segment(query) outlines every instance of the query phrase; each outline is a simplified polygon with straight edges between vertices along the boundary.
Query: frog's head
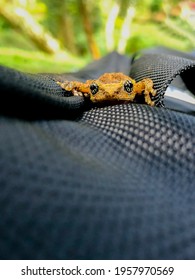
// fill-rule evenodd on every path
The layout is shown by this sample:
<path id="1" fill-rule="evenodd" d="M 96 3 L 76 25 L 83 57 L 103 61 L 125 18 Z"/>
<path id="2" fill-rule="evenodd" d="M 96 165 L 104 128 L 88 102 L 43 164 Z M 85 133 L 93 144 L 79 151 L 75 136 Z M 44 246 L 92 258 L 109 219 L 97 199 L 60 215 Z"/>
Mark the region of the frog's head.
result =
<path id="1" fill-rule="evenodd" d="M 95 103 L 102 102 L 113 102 L 120 101 L 124 102 L 127 101 L 131 101 L 134 99 L 133 88 L 134 90 L 135 81 L 132 79 L 128 77 L 128 79 L 126 79 L 119 81 L 109 81 L 109 83 L 103 82 L 99 80 L 92 80 L 89 86 L 89 90 L 90 100 Z"/>

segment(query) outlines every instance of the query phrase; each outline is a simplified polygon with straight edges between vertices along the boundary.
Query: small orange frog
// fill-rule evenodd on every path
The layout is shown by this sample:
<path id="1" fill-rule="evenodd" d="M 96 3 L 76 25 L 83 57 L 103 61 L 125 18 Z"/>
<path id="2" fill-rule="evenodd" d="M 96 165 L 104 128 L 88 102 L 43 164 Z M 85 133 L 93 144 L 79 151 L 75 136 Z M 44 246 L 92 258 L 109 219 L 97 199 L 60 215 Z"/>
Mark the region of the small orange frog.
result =
<path id="1" fill-rule="evenodd" d="M 150 78 L 146 78 L 138 82 L 127 76 L 122 73 L 106 73 L 95 80 L 88 80 L 84 83 L 76 81 L 71 81 L 57 82 L 61 87 L 67 91 L 71 91 L 74 96 L 81 96 L 88 97 L 94 103 L 105 103 L 109 104 L 124 103 L 133 102 L 136 96 L 144 96 L 145 103 L 154 107 L 155 103 L 151 99 L 151 95 L 154 96 L 156 95 L 156 90 L 153 89 L 153 82 Z"/>

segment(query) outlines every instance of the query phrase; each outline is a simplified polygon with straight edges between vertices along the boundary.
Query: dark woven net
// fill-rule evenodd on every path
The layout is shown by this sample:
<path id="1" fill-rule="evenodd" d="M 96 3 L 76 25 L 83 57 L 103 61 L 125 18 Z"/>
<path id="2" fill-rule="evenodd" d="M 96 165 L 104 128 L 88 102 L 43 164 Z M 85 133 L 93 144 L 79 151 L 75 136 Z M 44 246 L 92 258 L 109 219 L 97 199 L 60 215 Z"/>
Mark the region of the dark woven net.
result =
<path id="1" fill-rule="evenodd" d="M 47 74 L 31 75 L 2 67 L 0 78 L 0 203 L 0 258 L 5 259 L 195 259 L 195 125 L 194 106 L 184 102 L 177 108 L 177 101 L 173 101 L 172 105 L 164 108 L 137 104 L 123 104 L 99 108 L 87 106 L 82 98 L 69 96 L 55 82 L 56 80 L 71 79 L 83 80 L 97 77 L 105 72 L 116 72 L 121 71 L 139 80 L 147 76 L 153 79 L 158 95 L 155 101 L 158 106 L 163 105 L 163 95 L 170 82 L 179 74 L 187 88 L 195 92 L 193 80 L 195 72 L 195 61 L 191 58 L 175 54 L 146 54 L 130 64 L 130 58 L 113 53 L 76 73 L 57 75 Z"/>

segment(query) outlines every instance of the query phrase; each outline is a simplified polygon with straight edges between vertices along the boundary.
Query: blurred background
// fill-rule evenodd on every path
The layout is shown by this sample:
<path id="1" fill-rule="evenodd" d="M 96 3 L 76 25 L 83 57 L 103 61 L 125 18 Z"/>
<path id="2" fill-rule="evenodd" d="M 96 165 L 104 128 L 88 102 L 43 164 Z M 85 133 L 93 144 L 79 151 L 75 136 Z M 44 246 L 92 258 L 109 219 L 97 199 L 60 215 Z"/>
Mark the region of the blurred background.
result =
<path id="1" fill-rule="evenodd" d="M 40 72 L 52 72 L 59 73 L 77 70 L 93 59 L 97 59 L 114 50 L 120 53 L 129 55 L 142 49 L 157 46 L 164 46 L 178 50 L 190 52 L 195 49 L 195 1 L 159 0 L 101 0 L 97 1 L 89 0 L 0 0 L 0 64 L 8 66 L 16 69 L 33 73 Z"/>

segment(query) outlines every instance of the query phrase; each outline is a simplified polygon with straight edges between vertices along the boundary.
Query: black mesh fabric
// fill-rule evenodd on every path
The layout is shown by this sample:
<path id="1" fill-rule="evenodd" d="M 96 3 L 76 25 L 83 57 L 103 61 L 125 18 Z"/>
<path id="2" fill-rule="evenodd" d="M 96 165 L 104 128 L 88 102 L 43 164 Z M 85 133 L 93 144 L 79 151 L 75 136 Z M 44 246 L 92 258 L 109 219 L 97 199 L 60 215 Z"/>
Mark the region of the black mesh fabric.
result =
<path id="1" fill-rule="evenodd" d="M 163 105 L 163 97 L 168 86 L 174 78 L 178 75 L 182 75 L 183 71 L 188 73 L 187 77 L 184 75 L 186 84 L 193 93 L 195 93 L 195 87 L 191 81 L 195 74 L 195 60 L 189 59 L 185 57 L 176 56 L 168 54 L 162 54 L 157 53 L 155 54 L 147 54 L 142 56 L 141 59 L 136 60 L 129 74 L 135 79 L 139 81 L 145 77 L 148 77 L 152 79 L 155 85 L 156 91 L 157 89 L 158 94 L 153 98 L 157 106 Z"/>
<path id="2" fill-rule="evenodd" d="M 54 81 L 62 79 L 75 79 L 83 80 L 98 76 L 105 72 L 116 72 L 121 71 L 132 76 L 138 80 L 146 76 L 151 77 L 158 92 L 157 105 L 162 105 L 165 90 L 174 77 L 181 75 L 187 87 L 195 93 L 195 87 L 191 80 L 195 72 L 195 62 L 188 58 L 170 54 L 145 54 L 130 65 L 131 58 L 113 53 L 98 61 L 94 62 L 79 72 L 58 75 L 47 74 L 31 75 L 2 67 L 0 78 L 0 217 L 0 259 L 195 259 L 195 128 L 194 105 L 182 104 L 179 108 L 173 104 L 172 109 L 138 104 L 123 104 L 98 108 L 89 106 L 82 98 L 69 96 Z"/>

